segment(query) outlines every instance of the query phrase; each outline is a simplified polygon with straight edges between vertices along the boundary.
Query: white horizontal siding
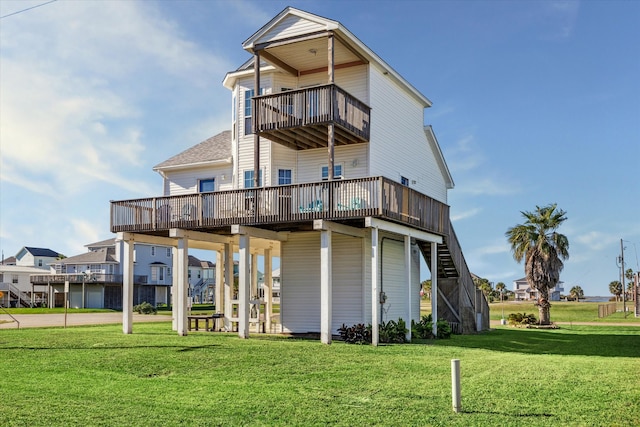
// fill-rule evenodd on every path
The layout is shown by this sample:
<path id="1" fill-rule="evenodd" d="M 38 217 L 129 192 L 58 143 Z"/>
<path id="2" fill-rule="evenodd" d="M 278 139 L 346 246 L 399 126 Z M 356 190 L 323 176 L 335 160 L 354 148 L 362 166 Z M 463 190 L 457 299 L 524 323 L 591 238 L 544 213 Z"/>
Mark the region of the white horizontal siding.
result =
<path id="1" fill-rule="evenodd" d="M 343 176 L 346 179 L 359 178 L 368 176 L 368 169 L 367 154 L 368 144 L 362 143 L 335 147 L 334 154 L 334 164 L 342 164 Z M 321 167 L 328 164 L 328 156 L 326 147 L 321 149 L 303 150 L 298 152 L 298 160 L 297 171 L 298 183 L 315 182 L 321 180 Z"/>
<path id="2" fill-rule="evenodd" d="M 316 232 L 309 232 L 305 233 L 291 233 L 287 241 L 281 243 L 281 319 L 283 332 L 303 333 L 320 331 L 320 234 Z"/>
<path id="3" fill-rule="evenodd" d="M 337 334 L 338 328 L 345 324 L 349 326 L 364 322 L 363 301 L 363 280 L 362 276 L 363 264 L 362 248 L 363 244 L 362 239 L 336 233 L 332 233 L 332 333 Z"/>
<path id="4" fill-rule="evenodd" d="M 382 175 L 399 182 L 402 175 L 410 180 L 410 187 L 443 203 L 447 203 L 447 191 L 444 178 L 438 166 L 435 155 L 430 148 L 424 130 L 424 107 L 375 67 L 370 67 L 371 105 L 372 110 L 371 115 L 370 168 L 372 176 Z"/>
<path id="5" fill-rule="evenodd" d="M 324 30 L 327 27 L 315 22 L 295 16 L 288 16 L 280 22 L 253 43 L 258 44 L 281 39 L 297 36 Z"/>
<path id="6" fill-rule="evenodd" d="M 383 236 L 380 244 L 381 266 L 381 273 L 382 280 L 381 287 L 381 291 L 385 292 L 387 298 L 386 302 L 382 307 L 383 310 L 381 319 L 384 321 L 395 320 L 402 318 L 406 321 L 406 304 L 408 296 L 408 292 L 406 286 L 404 263 L 404 251 L 403 242 Z"/>
<path id="7" fill-rule="evenodd" d="M 215 187 L 216 191 L 224 190 L 232 188 L 232 177 L 233 169 L 231 163 L 214 167 L 213 166 L 187 169 L 183 170 L 168 172 L 166 174 L 166 178 L 168 190 L 168 195 L 192 194 L 199 192 L 199 180 L 208 179 L 215 179 Z"/>

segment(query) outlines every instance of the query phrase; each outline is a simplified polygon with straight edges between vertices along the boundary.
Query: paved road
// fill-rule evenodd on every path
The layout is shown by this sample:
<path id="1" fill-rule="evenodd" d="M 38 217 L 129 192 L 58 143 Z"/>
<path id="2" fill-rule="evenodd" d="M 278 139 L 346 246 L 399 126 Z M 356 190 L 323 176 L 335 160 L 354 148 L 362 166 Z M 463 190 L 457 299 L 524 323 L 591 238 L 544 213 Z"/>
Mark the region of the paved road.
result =
<path id="1" fill-rule="evenodd" d="M 16 314 L 12 316 L 18 320 L 20 328 L 57 327 L 64 327 L 64 313 L 57 313 L 55 314 Z M 123 313 L 75 313 L 67 315 L 67 326 L 86 325 L 109 324 L 122 323 Z M 170 322 L 172 318 L 168 315 L 149 315 L 133 314 L 133 323 L 154 322 Z M 5 313 L 0 312 L 0 329 L 16 329 L 18 326 L 10 316 Z"/>

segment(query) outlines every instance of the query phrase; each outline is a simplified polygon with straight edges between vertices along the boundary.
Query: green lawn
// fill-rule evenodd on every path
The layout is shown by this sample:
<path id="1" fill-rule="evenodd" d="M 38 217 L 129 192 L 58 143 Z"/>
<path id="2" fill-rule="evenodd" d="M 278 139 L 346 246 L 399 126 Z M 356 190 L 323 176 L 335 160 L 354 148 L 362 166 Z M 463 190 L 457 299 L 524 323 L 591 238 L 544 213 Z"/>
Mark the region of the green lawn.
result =
<path id="1" fill-rule="evenodd" d="M 46 329 L 0 330 L 0 410 L 3 425 L 154 425 L 204 425 L 308 425 L 525 426 L 638 426 L 640 419 L 640 327 L 574 326 L 553 330 L 498 328 L 492 332 L 425 343 L 374 347 L 342 344 L 322 345 L 318 341 L 265 336 L 242 340 L 234 334 L 193 333 L 181 338 L 164 324 L 136 324 L 132 335 L 122 335 L 120 325 Z M 456 414 L 451 411 L 450 359 L 461 359 L 463 412 Z"/>

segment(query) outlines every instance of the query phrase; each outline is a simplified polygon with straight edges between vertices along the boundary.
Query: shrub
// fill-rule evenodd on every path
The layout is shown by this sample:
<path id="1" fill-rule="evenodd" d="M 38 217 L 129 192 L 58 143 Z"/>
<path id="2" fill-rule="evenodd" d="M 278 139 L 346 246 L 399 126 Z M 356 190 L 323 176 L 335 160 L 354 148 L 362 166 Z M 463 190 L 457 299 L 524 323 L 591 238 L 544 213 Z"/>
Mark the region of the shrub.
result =
<path id="1" fill-rule="evenodd" d="M 133 311 L 137 312 L 140 314 L 155 314 L 157 313 L 157 309 L 149 303 L 147 302 L 141 302 L 143 303 L 137 305 L 133 307 Z"/>
<path id="2" fill-rule="evenodd" d="M 432 330 L 433 322 L 431 314 L 422 316 L 419 322 L 412 321 L 412 337 L 419 339 L 432 339 L 434 338 Z M 438 319 L 437 324 L 437 339 L 443 339 L 450 338 L 452 331 L 448 322 L 443 319 Z"/>
<path id="3" fill-rule="evenodd" d="M 539 323 L 533 314 L 519 313 L 510 313 L 508 316 L 508 323 L 511 325 L 526 325 Z"/>
<path id="4" fill-rule="evenodd" d="M 353 344 L 362 344 L 371 343 L 371 326 L 369 325 L 365 326 L 365 325 L 361 323 L 348 327 L 344 323 L 338 330 L 340 336 L 346 343 Z"/>
<path id="5" fill-rule="evenodd" d="M 406 335 L 408 331 L 406 324 L 404 320 L 400 318 L 397 322 L 392 320 L 385 323 L 384 320 L 379 326 L 379 341 L 382 343 L 406 343 Z"/>

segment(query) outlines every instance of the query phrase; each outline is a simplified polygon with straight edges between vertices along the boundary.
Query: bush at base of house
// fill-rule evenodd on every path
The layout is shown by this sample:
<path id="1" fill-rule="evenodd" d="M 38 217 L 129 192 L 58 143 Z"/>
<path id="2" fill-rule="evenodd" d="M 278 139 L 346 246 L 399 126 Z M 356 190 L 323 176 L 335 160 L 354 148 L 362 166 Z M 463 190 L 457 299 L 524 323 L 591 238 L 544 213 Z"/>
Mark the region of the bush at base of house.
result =
<path id="1" fill-rule="evenodd" d="M 536 318 L 533 314 L 519 313 L 510 313 L 508 316 L 508 323 L 511 325 L 524 325 L 537 324 L 538 322 Z"/>
<path id="2" fill-rule="evenodd" d="M 137 305 L 133 307 L 133 311 L 134 311 L 140 314 L 155 314 L 157 313 L 157 309 L 149 303 L 148 302 L 144 302 L 142 303 Z"/>
<path id="3" fill-rule="evenodd" d="M 432 314 L 422 316 L 419 322 L 412 321 L 412 337 L 419 339 L 433 339 L 433 325 Z M 443 339 L 450 338 L 452 331 L 448 322 L 443 319 L 438 319 L 437 324 L 437 339 Z"/>
<path id="4" fill-rule="evenodd" d="M 380 343 L 406 343 L 406 338 L 407 330 L 405 321 L 401 318 L 396 321 L 391 320 L 380 324 L 378 329 L 379 333 L 379 339 Z M 346 343 L 355 344 L 366 344 L 372 342 L 372 325 L 357 324 L 352 326 L 346 326 L 344 323 L 338 330 L 340 336 Z"/>

